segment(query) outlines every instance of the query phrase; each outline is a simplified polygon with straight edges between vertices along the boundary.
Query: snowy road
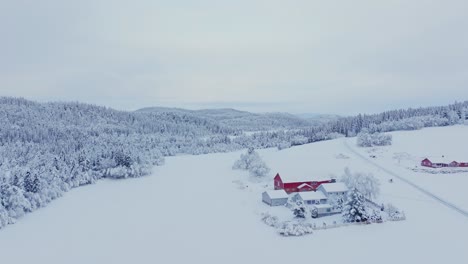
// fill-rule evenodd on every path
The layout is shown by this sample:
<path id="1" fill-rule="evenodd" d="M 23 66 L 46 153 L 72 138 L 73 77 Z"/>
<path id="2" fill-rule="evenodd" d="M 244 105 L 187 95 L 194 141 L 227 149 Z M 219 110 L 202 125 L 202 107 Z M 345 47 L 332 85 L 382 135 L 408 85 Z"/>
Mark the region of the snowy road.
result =
<path id="1" fill-rule="evenodd" d="M 354 149 L 348 144 L 348 140 L 344 139 L 343 142 L 346 148 L 355 155 L 370 164 L 390 175 L 415 188 L 424 194 L 435 200 L 441 204 L 459 213 L 468 218 L 468 212 L 458 207 L 452 203 L 438 196 L 431 192 L 412 182 L 403 177 L 400 176 L 396 173 L 382 166 L 371 160 Z"/>

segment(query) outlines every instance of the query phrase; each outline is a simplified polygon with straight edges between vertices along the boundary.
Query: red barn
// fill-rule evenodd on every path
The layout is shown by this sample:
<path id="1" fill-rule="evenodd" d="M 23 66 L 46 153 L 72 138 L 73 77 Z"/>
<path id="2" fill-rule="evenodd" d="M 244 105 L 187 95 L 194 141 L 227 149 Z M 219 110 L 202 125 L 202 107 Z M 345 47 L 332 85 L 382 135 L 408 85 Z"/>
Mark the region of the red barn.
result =
<path id="1" fill-rule="evenodd" d="M 314 191 L 323 183 L 331 183 L 336 181 L 334 179 L 317 181 L 284 181 L 278 173 L 274 178 L 274 189 L 277 190 L 283 189 L 288 193 L 310 191 Z"/>
<path id="2" fill-rule="evenodd" d="M 421 161 L 421 166 L 429 167 L 433 167 L 433 163 L 428 159 L 427 158 Z"/>
<path id="3" fill-rule="evenodd" d="M 468 162 L 461 162 L 453 161 L 450 163 L 434 163 L 429 160 L 427 158 L 421 161 L 421 166 L 429 167 L 434 168 L 455 167 L 453 168 L 460 167 L 468 167 Z"/>

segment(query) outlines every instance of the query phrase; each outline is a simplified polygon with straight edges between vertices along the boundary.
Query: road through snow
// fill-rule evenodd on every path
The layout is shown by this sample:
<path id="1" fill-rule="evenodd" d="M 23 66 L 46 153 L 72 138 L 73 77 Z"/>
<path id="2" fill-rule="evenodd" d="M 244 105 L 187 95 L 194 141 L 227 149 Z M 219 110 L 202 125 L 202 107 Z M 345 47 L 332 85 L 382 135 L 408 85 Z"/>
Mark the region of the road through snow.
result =
<path id="1" fill-rule="evenodd" d="M 392 176 L 413 187 L 431 198 L 453 210 L 459 213 L 468 218 L 468 212 L 458 207 L 452 203 L 446 200 L 441 198 L 433 193 L 410 181 L 405 178 L 400 176 L 396 173 L 393 172 L 371 160 L 360 153 L 354 149 L 348 144 L 348 140 L 344 139 L 343 141 L 346 148 L 355 155 L 370 164 L 378 168 L 388 174 Z"/>

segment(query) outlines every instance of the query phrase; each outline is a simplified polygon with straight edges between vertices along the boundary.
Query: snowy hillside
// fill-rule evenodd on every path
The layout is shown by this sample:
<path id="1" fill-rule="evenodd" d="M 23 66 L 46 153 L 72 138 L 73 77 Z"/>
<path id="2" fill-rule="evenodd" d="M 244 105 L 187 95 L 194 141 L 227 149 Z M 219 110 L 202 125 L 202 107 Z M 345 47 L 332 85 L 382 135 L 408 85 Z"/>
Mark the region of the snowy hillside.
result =
<path id="1" fill-rule="evenodd" d="M 201 118 L 205 118 L 219 122 L 222 125 L 228 127 L 236 128 L 243 131 L 267 131 L 283 129 L 295 129 L 304 128 L 310 126 L 314 123 L 302 118 L 286 113 L 266 113 L 262 114 L 254 113 L 232 109 L 215 109 L 193 110 L 188 110 L 176 108 L 154 107 L 150 108 L 144 108 L 137 111 L 137 112 L 156 113 L 181 113 L 190 114 Z"/>
<path id="2" fill-rule="evenodd" d="M 294 263 L 311 257 L 315 263 L 379 263 L 383 264 L 406 263 L 465 263 L 468 258 L 466 243 L 468 235 L 468 222 L 466 217 L 396 178 L 392 184 L 388 181 L 392 176 L 359 155 L 370 156 L 369 149 L 358 149 L 353 138 L 345 138 L 300 146 L 284 150 L 268 149 L 258 151 L 272 171 L 266 179 L 260 181 L 252 179 L 247 173 L 232 169 L 233 164 L 242 152 L 193 156 L 168 157 L 164 166 L 155 167 L 151 176 L 122 181 L 108 180 L 74 190 L 44 209 L 25 217 L 15 225 L 7 226 L 0 234 L 0 256 L 3 263 L 226 263 Z M 274 188 L 272 178 L 277 173 L 322 178 L 331 175 L 341 176 L 346 166 L 354 171 L 371 172 L 381 180 L 381 199 L 392 203 L 406 212 L 407 221 L 346 227 L 316 231 L 308 236 L 293 238 L 279 236 L 273 229 L 260 221 L 262 212 L 289 213 L 285 208 L 272 208 L 261 202 L 261 191 Z M 416 131 L 393 133 L 393 146 L 374 148 L 372 152 L 377 157 L 373 161 L 385 168 L 424 186 L 460 206 L 467 204 L 466 195 L 456 195 L 466 186 L 468 174 L 438 175 L 416 173 L 393 158 L 394 153 L 405 153 L 398 157 L 409 157 L 415 161 L 427 154 L 435 157 L 442 154 L 467 157 L 460 143 L 468 132 L 466 125 Z M 429 147 L 429 142 L 443 137 L 448 143 Z"/>

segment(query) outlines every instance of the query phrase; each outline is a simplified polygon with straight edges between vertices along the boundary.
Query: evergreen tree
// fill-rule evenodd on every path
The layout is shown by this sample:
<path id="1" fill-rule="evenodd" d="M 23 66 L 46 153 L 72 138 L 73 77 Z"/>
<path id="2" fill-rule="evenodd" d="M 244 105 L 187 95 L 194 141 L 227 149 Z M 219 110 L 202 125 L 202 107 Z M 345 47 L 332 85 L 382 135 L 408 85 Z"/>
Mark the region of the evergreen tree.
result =
<path id="1" fill-rule="evenodd" d="M 342 213 L 343 220 L 346 222 L 362 222 L 366 221 L 368 217 L 366 211 L 365 205 L 365 201 L 363 195 L 355 188 L 348 192 L 348 195 L 346 203 L 345 201 L 344 207 Z"/>
<path id="2" fill-rule="evenodd" d="M 37 193 L 40 189 L 38 176 L 32 174 L 28 171 L 25 176 L 24 179 L 24 189 L 26 192 Z"/>
<path id="3" fill-rule="evenodd" d="M 295 217 L 300 218 L 306 218 L 309 214 L 310 212 L 307 207 L 302 200 L 296 200 L 296 201 L 293 205 L 292 210 Z"/>

